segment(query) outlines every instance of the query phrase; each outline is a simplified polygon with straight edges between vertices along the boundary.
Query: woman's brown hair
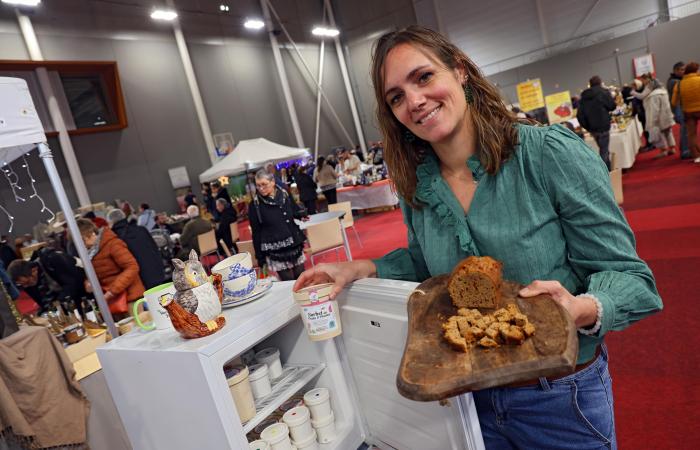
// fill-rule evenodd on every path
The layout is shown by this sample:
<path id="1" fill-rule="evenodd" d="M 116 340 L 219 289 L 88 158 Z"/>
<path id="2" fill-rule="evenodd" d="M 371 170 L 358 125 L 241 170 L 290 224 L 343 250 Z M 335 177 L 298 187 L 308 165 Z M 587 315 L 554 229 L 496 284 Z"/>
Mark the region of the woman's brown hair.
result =
<path id="1" fill-rule="evenodd" d="M 382 36 L 376 41 L 373 53 L 372 77 L 377 105 L 376 116 L 385 141 L 384 155 L 391 178 L 399 194 L 413 207 L 421 207 L 414 199 L 417 179 L 415 170 L 421 161 L 421 156 L 430 145 L 419 139 L 409 142 L 403 138 L 406 128 L 397 120 L 385 99 L 384 86 L 384 66 L 388 53 L 398 45 L 409 44 L 428 51 L 442 64 L 450 69 L 463 68 L 471 91 L 473 100 L 469 105 L 476 135 L 478 156 L 487 173 L 495 174 L 503 163 L 511 156 L 517 143 L 517 128 L 513 126 L 518 120 L 506 107 L 496 87 L 487 80 L 476 65 L 457 47 L 439 33 L 421 26 L 411 26 L 401 30 L 390 32 Z"/>
<path id="2" fill-rule="evenodd" d="M 77 224 L 80 234 L 84 237 L 89 237 L 93 233 L 97 233 L 97 228 L 91 220 L 82 218 L 77 220 Z"/>
<path id="3" fill-rule="evenodd" d="M 697 73 L 700 66 L 697 62 L 689 62 L 685 67 L 684 74 L 690 74 Z"/>

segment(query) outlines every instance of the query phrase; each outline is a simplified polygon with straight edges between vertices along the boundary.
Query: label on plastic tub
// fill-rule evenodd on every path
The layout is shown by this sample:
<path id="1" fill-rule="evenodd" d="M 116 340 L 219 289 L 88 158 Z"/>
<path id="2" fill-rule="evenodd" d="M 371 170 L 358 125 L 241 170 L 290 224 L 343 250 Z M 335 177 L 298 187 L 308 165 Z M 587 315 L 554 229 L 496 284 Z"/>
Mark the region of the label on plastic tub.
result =
<path id="1" fill-rule="evenodd" d="M 339 331 L 339 323 L 335 309 L 335 302 L 331 301 L 324 301 L 326 302 L 314 303 L 307 305 L 301 307 L 302 315 L 308 332 L 310 336 L 321 337 L 328 333 L 333 333 Z"/>

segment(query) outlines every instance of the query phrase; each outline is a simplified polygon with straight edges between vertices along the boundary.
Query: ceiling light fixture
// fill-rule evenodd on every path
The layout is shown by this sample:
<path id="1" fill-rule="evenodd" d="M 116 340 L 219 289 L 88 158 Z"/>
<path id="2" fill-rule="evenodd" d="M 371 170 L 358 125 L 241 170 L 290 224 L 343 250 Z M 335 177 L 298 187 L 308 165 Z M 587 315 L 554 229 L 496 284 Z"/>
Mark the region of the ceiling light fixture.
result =
<path id="1" fill-rule="evenodd" d="M 228 5 L 221 4 L 220 7 L 220 11 L 224 12 L 228 12 L 230 9 Z"/>
<path id="2" fill-rule="evenodd" d="M 157 9 L 152 12 L 150 17 L 155 20 L 160 20 L 171 21 L 175 19 L 179 15 L 175 11 L 171 10 L 165 10 Z"/>
<path id="3" fill-rule="evenodd" d="M 313 28 L 312 33 L 313 35 L 327 37 L 335 37 L 339 35 L 339 30 L 330 28 L 322 27 L 320 27 L 316 26 L 318 27 Z"/>
<path id="4" fill-rule="evenodd" d="M 41 0 L 2 0 L 2 3 L 19 6 L 33 6 L 31 7 L 37 6 L 40 2 L 41 4 Z"/>
<path id="5" fill-rule="evenodd" d="M 244 24 L 244 27 L 250 29 L 261 29 L 265 27 L 265 25 L 263 21 L 258 19 L 247 19 Z"/>

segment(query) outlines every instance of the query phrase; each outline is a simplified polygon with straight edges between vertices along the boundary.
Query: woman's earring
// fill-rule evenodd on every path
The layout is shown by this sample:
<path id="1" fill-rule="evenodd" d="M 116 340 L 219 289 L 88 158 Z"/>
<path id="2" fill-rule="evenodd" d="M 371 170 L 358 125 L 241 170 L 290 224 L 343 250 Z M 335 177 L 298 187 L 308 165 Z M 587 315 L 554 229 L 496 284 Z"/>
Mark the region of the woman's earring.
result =
<path id="1" fill-rule="evenodd" d="M 404 131 L 403 136 L 404 140 L 410 144 L 414 142 L 416 140 L 416 136 L 409 130 L 407 129 L 405 130 Z"/>
<path id="2" fill-rule="evenodd" d="M 471 88 L 469 84 L 465 82 L 464 88 L 463 86 L 466 102 L 471 105 L 473 102 L 473 96 Z"/>

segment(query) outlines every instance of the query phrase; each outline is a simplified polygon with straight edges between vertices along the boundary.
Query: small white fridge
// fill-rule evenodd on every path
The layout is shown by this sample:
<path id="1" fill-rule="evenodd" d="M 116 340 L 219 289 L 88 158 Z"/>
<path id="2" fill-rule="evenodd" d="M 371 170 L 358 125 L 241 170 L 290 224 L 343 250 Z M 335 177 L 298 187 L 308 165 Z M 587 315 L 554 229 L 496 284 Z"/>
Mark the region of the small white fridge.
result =
<path id="1" fill-rule="evenodd" d="M 471 394 L 451 399 L 447 407 L 435 402 L 415 402 L 402 397 L 396 389 L 396 375 L 403 352 L 407 331 L 406 299 L 418 284 L 392 280 L 368 279 L 352 283 L 338 298 L 343 333 L 336 338 L 319 342 L 309 341 L 292 294 L 292 282 L 274 282 L 268 294 L 248 304 L 224 310 L 226 327 L 211 336 L 187 341 L 173 331 L 133 331 L 110 342 L 97 350 L 108 386 L 134 450 L 249 449 L 246 434 L 297 392 L 323 386 L 330 390 L 337 434 L 336 439 L 318 447 L 323 450 L 355 450 L 364 442 L 385 449 L 418 450 L 476 450 L 484 448 Z M 257 415 L 241 424 L 223 369 L 228 362 L 251 349 L 259 350 L 271 346 L 280 350 L 284 374 L 268 396 L 256 403 Z"/>

